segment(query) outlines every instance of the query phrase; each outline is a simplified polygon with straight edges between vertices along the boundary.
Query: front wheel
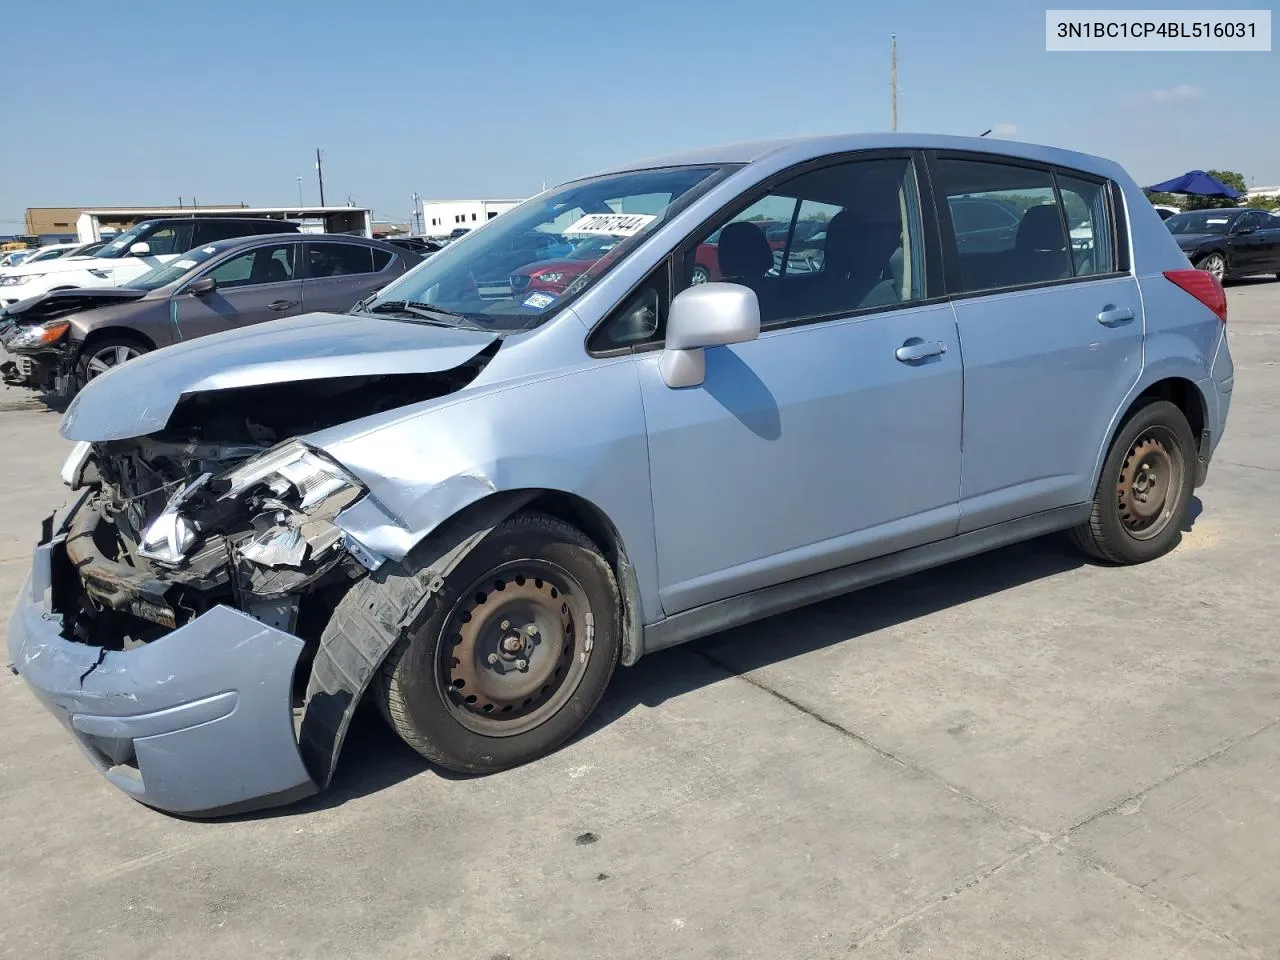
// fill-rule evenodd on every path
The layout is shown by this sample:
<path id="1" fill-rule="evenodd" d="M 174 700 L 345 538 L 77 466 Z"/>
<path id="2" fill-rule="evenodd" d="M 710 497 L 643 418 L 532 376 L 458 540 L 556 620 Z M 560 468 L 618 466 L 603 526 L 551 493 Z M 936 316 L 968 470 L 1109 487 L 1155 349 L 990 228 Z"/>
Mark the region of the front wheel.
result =
<path id="1" fill-rule="evenodd" d="M 602 697 L 618 659 L 621 636 L 620 599 L 611 568 L 586 536 L 562 522 L 540 514 L 514 516 L 494 529 L 449 575 L 437 597 L 402 631 L 402 638 L 382 666 L 380 693 L 384 715 L 402 739 L 430 761 L 452 770 L 470 773 L 494 772 L 528 762 L 554 750 L 575 733 Z"/>
<path id="2" fill-rule="evenodd" d="M 1154 559 L 1172 550 L 1179 542 L 1194 483 L 1196 445 L 1183 411 L 1169 401 L 1156 401 L 1141 408 L 1121 427 L 1105 460 L 1089 520 L 1071 532 L 1073 540 L 1086 554 L 1118 564 L 1135 564 Z"/>
<path id="3" fill-rule="evenodd" d="M 1226 264 L 1225 257 L 1219 253 L 1211 253 L 1195 261 L 1195 268 L 1208 272 L 1221 282 L 1225 278 L 1226 272 Z"/>
<path id="4" fill-rule="evenodd" d="M 712 279 L 707 268 L 701 265 L 696 265 L 692 271 L 691 284 L 695 285 L 708 283 Z"/>
<path id="5" fill-rule="evenodd" d="M 90 380 L 148 351 L 145 347 L 131 339 L 111 337 L 90 344 L 82 348 L 75 370 L 75 384 L 77 389 L 81 388 Z"/>

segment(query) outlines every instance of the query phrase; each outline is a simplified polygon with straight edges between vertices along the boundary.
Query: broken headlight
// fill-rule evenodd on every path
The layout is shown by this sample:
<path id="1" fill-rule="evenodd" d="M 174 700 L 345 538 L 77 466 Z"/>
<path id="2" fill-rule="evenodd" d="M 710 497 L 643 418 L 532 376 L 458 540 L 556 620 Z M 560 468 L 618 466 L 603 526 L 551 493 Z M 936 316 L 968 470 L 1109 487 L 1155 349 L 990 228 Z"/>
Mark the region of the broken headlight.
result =
<path id="1" fill-rule="evenodd" d="M 138 554 L 165 564 L 180 564 L 206 530 L 223 528 L 238 515 L 242 520 L 233 524 L 242 528 L 246 518 L 255 533 L 241 548 L 245 556 L 274 564 L 298 565 L 322 540 L 325 550 L 342 535 L 335 527 L 329 532 L 332 516 L 365 492 L 361 484 L 336 463 L 297 440 L 289 440 L 215 477 L 205 473 L 171 498 L 161 513 L 149 524 L 141 539 Z M 308 539 L 299 532 L 300 523 L 315 520 Z"/>
<path id="2" fill-rule="evenodd" d="M 342 490 L 362 490 L 361 484 L 335 463 L 297 440 L 291 440 L 244 462 L 214 480 L 213 485 L 221 500 L 235 499 L 253 487 L 261 485 L 277 497 L 294 499 L 296 507 L 304 512 Z"/>

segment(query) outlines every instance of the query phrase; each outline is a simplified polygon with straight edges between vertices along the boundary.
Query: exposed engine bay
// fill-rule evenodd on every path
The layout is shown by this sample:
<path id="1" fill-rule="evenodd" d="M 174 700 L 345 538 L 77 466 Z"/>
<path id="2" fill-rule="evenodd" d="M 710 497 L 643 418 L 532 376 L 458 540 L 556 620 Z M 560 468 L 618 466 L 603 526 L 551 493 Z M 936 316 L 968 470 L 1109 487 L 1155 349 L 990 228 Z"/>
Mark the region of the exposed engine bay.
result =
<path id="1" fill-rule="evenodd" d="M 183 395 L 163 431 L 135 438 L 80 445 L 78 463 L 69 463 L 71 486 L 89 491 L 68 526 L 64 562 L 55 567 L 55 601 L 66 638 L 108 649 L 125 649 L 152 641 L 220 604 L 234 607 L 279 630 L 316 641 L 344 590 L 383 561 L 336 525 L 335 517 L 367 493 L 360 481 L 322 451 L 294 438 L 334 425 L 451 393 L 473 380 L 495 351 L 486 350 L 461 367 L 434 373 L 344 377 L 261 385 Z"/>

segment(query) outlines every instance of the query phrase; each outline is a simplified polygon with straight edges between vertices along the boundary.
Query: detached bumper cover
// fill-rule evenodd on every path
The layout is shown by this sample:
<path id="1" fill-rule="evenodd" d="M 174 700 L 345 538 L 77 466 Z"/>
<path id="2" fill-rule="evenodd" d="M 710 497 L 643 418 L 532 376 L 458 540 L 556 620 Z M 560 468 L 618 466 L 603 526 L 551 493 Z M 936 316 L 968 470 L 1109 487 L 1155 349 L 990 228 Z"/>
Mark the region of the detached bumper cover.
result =
<path id="1" fill-rule="evenodd" d="M 111 651 L 64 639 L 50 601 L 52 556 L 62 545 L 61 534 L 36 548 L 32 570 L 18 597 L 8 625 L 8 648 L 13 665 L 45 706 L 68 728 L 87 757 L 109 781 L 141 802 L 158 809 L 186 815 L 220 815 L 292 802 L 319 790 L 302 761 L 292 719 L 291 698 L 293 674 L 304 643 L 299 639 L 222 605 L 158 640 L 129 650 Z"/>

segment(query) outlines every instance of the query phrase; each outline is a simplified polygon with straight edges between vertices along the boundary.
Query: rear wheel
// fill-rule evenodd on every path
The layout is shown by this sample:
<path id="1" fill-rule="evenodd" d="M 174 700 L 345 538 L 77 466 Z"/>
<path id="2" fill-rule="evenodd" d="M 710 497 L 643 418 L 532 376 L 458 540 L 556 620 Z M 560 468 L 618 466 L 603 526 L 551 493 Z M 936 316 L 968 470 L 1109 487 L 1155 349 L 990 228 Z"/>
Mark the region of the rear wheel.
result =
<path id="1" fill-rule="evenodd" d="M 148 352 L 148 348 L 134 340 L 121 337 L 109 337 L 89 344 L 82 349 L 76 364 L 75 376 L 77 389 L 83 387 L 88 381 L 129 360 Z"/>
<path id="2" fill-rule="evenodd" d="M 695 265 L 691 278 L 691 284 L 695 285 L 710 282 L 711 278 L 710 274 L 707 268 L 701 265 Z"/>
<path id="3" fill-rule="evenodd" d="M 1072 531 L 1073 541 L 1090 555 L 1119 564 L 1134 564 L 1154 559 L 1172 550 L 1179 542 L 1194 483 L 1195 442 L 1185 416 L 1175 404 L 1159 400 L 1141 408 L 1121 428 L 1104 463 L 1089 521 Z"/>
<path id="4" fill-rule="evenodd" d="M 1198 269 L 1208 272 L 1221 282 L 1225 278 L 1226 272 L 1226 262 L 1224 256 L 1219 253 L 1212 253 L 1200 258 L 1195 262 L 1194 266 Z"/>
<path id="5" fill-rule="evenodd" d="M 385 716 L 402 739 L 429 760 L 452 770 L 474 773 L 497 771 L 529 761 L 556 749 L 572 735 L 596 706 L 613 672 L 620 649 L 620 599 L 612 571 L 591 542 L 574 528 L 548 517 L 534 514 L 514 516 L 494 529 L 453 571 L 436 597 L 405 630 L 382 667 L 381 702 Z"/>

